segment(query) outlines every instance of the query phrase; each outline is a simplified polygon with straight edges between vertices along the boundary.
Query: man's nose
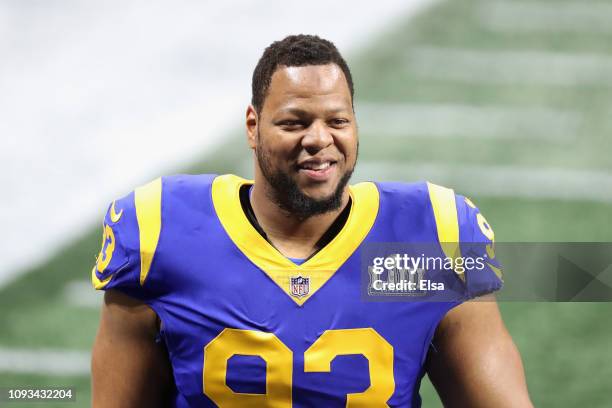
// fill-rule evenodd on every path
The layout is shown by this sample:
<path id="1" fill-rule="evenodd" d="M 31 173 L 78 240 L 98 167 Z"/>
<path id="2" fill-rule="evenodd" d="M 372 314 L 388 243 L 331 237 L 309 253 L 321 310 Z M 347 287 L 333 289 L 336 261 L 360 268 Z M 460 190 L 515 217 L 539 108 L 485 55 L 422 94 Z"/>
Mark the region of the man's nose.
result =
<path id="1" fill-rule="evenodd" d="M 308 129 L 302 140 L 302 147 L 312 154 L 324 149 L 333 143 L 333 136 L 330 129 L 327 124 L 321 121 L 314 121 Z"/>

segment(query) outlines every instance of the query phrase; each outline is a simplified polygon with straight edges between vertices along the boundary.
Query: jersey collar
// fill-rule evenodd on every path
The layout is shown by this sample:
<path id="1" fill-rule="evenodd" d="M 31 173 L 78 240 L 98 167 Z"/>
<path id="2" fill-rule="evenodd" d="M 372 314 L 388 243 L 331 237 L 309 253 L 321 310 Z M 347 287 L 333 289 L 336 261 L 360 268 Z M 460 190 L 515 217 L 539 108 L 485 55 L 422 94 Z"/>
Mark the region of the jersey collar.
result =
<path id="1" fill-rule="evenodd" d="M 296 303 L 301 306 L 328 281 L 344 262 L 355 252 L 374 224 L 379 209 L 379 193 L 374 183 L 367 182 L 349 186 L 349 193 L 352 199 L 352 205 L 346 224 L 331 241 L 303 264 L 297 265 L 284 256 L 258 233 L 248 220 L 241 206 L 239 195 L 240 187 L 245 184 L 252 184 L 253 182 L 234 175 L 223 175 L 215 178 L 212 185 L 212 197 L 214 208 L 223 227 L 237 248 L 282 289 Z M 302 277 L 301 286 L 298 292 L 292 285 L 292 279 Z"/>

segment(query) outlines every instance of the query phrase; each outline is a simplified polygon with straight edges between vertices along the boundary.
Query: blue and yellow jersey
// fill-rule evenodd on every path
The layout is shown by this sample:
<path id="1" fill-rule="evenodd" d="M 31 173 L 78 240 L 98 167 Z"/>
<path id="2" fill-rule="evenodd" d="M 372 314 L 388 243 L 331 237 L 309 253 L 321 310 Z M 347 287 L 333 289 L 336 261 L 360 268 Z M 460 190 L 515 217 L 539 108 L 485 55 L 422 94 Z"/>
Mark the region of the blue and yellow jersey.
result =
<path id="1" fill-rule="evenodd" d="M 451 308 L 466 300 L 501 288 L 500 266 L 494 261 L 492 229 L 472 202 L 450 190 L 430 183 L 361 183 L 350 187 L 352 203 L 348 218 L 339 233 L 315 255 L 299 265 L 281 254 L 259 234 L 246 217 L 239 201 L 239 191 L 248 181 L 232 175 L 178 176 L 160 178 L 111 203 L 103 225 L 103 244 L 91 277 L 96 289 L 117 289 L 148 304 L 163 322 L 162 338 L 168 349 L 176 384 L 175 407 L 262 407 L 420 406 L 419 387 L 424 371 L 424 363 L 436 326 Z M 461 290 L 460 296 L 444 302 L 367 302 L 361 297 L 360 257 L 365 245 L 379 242 L 433 242 L 442 254 L 468 253 L 487 256 L 486 269 L 478 274 L 447 272 L 446 281 Z M 471 246 L 472 241 L 487 244 Z"/>

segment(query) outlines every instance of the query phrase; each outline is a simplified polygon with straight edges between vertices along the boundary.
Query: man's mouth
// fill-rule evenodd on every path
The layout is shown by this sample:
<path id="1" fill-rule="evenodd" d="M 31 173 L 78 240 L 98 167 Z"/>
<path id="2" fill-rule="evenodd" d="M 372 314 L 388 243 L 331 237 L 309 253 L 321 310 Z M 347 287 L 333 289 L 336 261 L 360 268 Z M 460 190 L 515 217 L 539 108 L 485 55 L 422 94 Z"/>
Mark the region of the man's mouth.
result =
<path id="1" fill-rule="evenodd" d="M 307 162 L 300 166 L 300 168 L 319 171 L 324 170 L 328 168 L 332 165 L 332 162 L 328 161 L 327 161 L 319 163 L 309 162 Z"/>
<path id="2" fill-rule="evenodd" d="M 307 177 L 316 181 L 325 181 L 329 179 L 336 167 L 336 161 L 329 160 L 321 161 L 316 161 L 310 160 L 298 164 L 299 173 L 306 175 Z"/>

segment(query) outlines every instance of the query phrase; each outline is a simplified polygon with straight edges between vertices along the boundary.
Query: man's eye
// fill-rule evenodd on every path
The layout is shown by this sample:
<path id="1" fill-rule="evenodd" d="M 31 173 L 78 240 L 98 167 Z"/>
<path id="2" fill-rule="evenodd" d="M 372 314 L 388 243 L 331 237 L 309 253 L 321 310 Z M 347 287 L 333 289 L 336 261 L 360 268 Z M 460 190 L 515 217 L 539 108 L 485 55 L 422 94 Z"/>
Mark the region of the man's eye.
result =
<path id="1" fill-rule="evenodd" d="M 340 118 L 335 118 L 330 121 L 331 126 L 338 127 L 342 127 L 348 124 L 350 122 L 346 119 Z"/>
<path id="2" fill-rule="evenodd" d="M 301 121 L 293 120 L 287 120 L 280 122 L 280 126 L 285 129 L 291 130 L 296 129 L 303 127 L 303 123 Z"/>

